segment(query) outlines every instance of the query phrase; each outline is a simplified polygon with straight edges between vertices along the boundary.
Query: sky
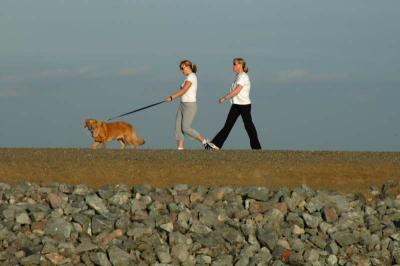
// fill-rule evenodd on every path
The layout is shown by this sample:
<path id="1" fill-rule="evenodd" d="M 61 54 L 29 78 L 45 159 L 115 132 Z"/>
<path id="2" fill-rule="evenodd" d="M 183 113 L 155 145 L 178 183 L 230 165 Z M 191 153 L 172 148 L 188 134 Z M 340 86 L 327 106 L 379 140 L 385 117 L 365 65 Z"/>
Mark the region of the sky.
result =
<path id="1" fill-rule="evenodd" d="M 217 99 L 227 93 L 234 78 L 231 66 L 233 57 L 243 57 L 247 60 L 251 82 L 252 115 L 263 148 L 269 150 L 400 151 L 400 26 L 400 0 L 375 1 L 369 0 L 338 1 L 294 0 L 255 1 L 251 0 L 186 1 L 170 0 L 67 0 L 0 0 L 0 147 L 68 147 L 89 148 L 92 142 L 89 132 L 82 126 L 85 118 L 94 118 L 100 120 L 163 100 L 178 89 L 184 79 L 177 66 L 182 59 L 189 59 L 198 65 L 198 111 L 192 127 L 210 139 L 222 128 L 230 107 L 229 103 L 219 105 Z M 121 119 L 134 125 L 139 135 L 146 140 L 145 149 L 173 149 L 176 145 L 174 137 L 175 115 L 180 101 L 157 106 Z M 242 122 L 239 118 L 223 148 L 230 149 L 250 149 L 249 140 Z M 201 149 L 199 143 L 187 137 L 186 148 Z M 109 148 L 119 148 L 119 143 L 111 143 Z"/>

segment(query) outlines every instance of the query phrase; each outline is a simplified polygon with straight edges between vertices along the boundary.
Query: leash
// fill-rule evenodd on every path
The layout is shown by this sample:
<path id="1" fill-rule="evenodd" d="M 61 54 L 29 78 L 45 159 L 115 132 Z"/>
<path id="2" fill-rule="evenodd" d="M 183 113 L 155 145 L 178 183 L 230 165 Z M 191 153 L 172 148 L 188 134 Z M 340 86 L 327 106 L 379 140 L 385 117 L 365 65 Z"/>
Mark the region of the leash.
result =
<path id="1" fill-rule="evenodd" d="M 162 101 L 155 103 L 138 109 L 136 109 L 134 110 L 117 116 L 107 119 L 107 121 L 108 121 L 118 118 L 131 114 L 136 112 L 140 112 L 139 111 L 147 109 L 160 104 L 164 103 L 166 101 Z"/>

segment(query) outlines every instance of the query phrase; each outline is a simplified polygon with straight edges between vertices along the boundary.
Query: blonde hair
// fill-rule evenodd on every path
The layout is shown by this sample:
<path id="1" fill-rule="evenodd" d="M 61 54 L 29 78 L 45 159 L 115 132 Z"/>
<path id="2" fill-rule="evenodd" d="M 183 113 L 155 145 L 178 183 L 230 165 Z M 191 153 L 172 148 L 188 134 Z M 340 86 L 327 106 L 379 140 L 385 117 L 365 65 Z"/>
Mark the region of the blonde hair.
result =
<path id="1" fill-rule="evenodd" d="M 249 70 L 247 66 L 246 65 L 246 61 L 242 58 L 234 58 L 233 60 L 233 64 L 241 64 L 242 66 L 243 71 L 246 73 L 248 73 Z"/>
<path id="2" fill-rule="evenodd" d="M 195 73 L 197 72 L 197 68 L 196 64 L 194 64 L 189 60 L 182 60 L 179 65 L 180 68 L 182 65 L 189 66 L 194 74 Z"/>

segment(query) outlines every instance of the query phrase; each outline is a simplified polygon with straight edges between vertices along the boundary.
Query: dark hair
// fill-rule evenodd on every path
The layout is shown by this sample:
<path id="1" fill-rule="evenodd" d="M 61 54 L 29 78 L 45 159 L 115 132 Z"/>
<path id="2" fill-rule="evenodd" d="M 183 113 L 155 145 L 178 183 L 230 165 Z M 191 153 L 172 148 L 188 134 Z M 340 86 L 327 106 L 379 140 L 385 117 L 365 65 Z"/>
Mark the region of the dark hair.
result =
<path id="1" fill-rule="evenodd" d="M 182 60 L 179 65 L 180 68 L 182 65 L 189 66 L 194 74 L 195 73 L 197 72 L 197 68 L 196 64 L 194 64 L 189 60 Z"/>
<path id="2" fill-rule="evenodd" d="M 237 63 L 242 65 L 242 68 L 245 73 L 248 73 L 249 70 L 247 66 L 246 65 L 246 61 L 242 58 L 234 58 L 233 60 L 233 64 L 237 64 Z"/>

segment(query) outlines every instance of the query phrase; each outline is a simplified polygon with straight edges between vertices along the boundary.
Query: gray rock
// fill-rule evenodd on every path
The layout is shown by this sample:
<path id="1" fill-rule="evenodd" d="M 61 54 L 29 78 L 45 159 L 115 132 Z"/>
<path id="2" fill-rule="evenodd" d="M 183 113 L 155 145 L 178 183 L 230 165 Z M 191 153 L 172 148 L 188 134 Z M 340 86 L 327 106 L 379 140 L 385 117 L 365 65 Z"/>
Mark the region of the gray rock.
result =
<path id="1" fill-rule="evenodd" d="M 332 235 L 332 239 L 334 239 L 341 247 L 345 247 L 347 246 L 358 242 L 358 240 L 351 232 L 343 231 L 339 231 Z"/>
<path id="2" fill-rule="evenodd" d="M 273 230 L 260 228 L 261 229 L 258 229 L 256 234 L 257 238 L 261 245 L 266 247 L 270 250 L 274 250 L 275 247 L 278 241 L 278 236 L 276 232 L 274 231 Z"/>
<path id="3" fill-rule="evenodd" d="M 271 197 L 268 189 L 264 187 L 250 187 L 246 189 L 246 196 L 249 198 L 260 201 L 268 201 Z"/>
<path id="4" fill-rule="evenodd" d="M 118 192 L 109 199 L 108 202 L 115 205 L 122 205 L 127 204 L 131 196 L 131 193 L 129 192 Z"/>
<path id="5" fill-rule="evenodd" d="M 330 266 L 332 266 L 337 265 L 338 261 L 338 258 L 334 255 L 329 255 L 327 259 L 326 258 L 326 263 Z"/>
<path id="6" fill-rule="evenodd" d="M 171 251 L 171 256 L 176 259 L 182 263 L 186 261 L 189 257 L 188 246 L 183 244 L 179 244 L 172 246 Z"/>
<path id="7" fill-rule="evenodd" d="M 198 234 L 204 234 L 204 235 L 209 233 L 212 232 L 212 229 L 205 225 L 200 223 L 199 221 L 195 220 L 192 224 L 190 228 L 190 232 Z"/>
<path id="8" fill-rule="evenodd" d="M 265 247 L 262 247 L 257 253 L 254 257 L 252 257 L 251 261 L 252 263 L 256 263 L 258 265 L 265 265 L 266 263 L 270 263 L 272 260 L 272 255 L 270 251 Z"/>
<path id="9" fill-rule="evenodd" d="M 311 236 L 309 240 L 310 240 L 310 242 L 314 244 L 317 247 L 323 250 L 323 248 L 324 250 L 327 244 L 326 239 L 319 235 L 314 235 L 316 236 Z"/>
<path id="10" fill-rule="evenodd" d="M 160 228 L 168 232 L 172 232 L 174 228 L 172 223 L 170 221 L 169 223 L 163 224 L 160 225 Z"/>
<path id="11" fill-rule="evenodd" d="M 300 228 L 304 228 L 304 220 L 296 213 L 290 212 L 286 217 L 286 221 L 291 225 L 296 225 L 300 227 Z"/>
<path id="12" fill-rule="evenodd" d="M 103 200 L 95 194 L 90 194 L 92 195 L 87 195 L 85 198 L 86 202 L 88 205 L 99 213 L 103 215 L 107 214 L 109 212 Z"/>
<path id="13" fill-rule="evenodd" d="M 113 266 L 129 266 L 133 261 L 132 257 L 126 252 L 118 247 L 113 245 L 107 250 L 109 258 Z"/>
<path id="14" fill-rule="evenodd" d="M 40 254 L 35 254 L 33 255 L 32 255 L 25 257 L 20 260 L 20 263 L 25 266 L 35 265 L 39 265 L 40 264 L 41 256 Z"/>
<path id="15" fill-rule="evenodd" d="M 306 225 L 310 228 L 317 228 L 319 224 L 322 220 L 322 218 L 318 216 L 307 214 L 309 213 L 303 213 L 302 216 L 304 220 Z"/>
<path id="16" fill-rule="evenodd" d="M 172 260 L 172 258 L 169 251 L 169 246 L 165 245 L 160 245 L 155 248 L 155 249 L 157 257 L 161 263 L 170 263 Z"/>
<path id="17" fill-rule="evenodd" d="M 339 248 L 335 241 L 331 241 L 326 247 L 326 251 L 330 254 L 335 255 L 337 255 L 339 251 Z"/>
<path id="18" fill-rule="evenodd" d="M 306 262 L 307 261 L 313 263 L 317 262 L 319 259 L 319 253 L 318 251 L 314 249 L 309 249 L 311 250 L 306 250 L 304 254 L 304 258 Z"/>
<path id="19" fill-rule="evenodd" d="M 106 254 L 102 252 L 98 252 L 94 253 L 90 253 L 90 260 L 95 264 L 101 266 L 111 266 L 111 264 L 109 260 L 108 259 L 107 254 Z"/>
<path id="20" fill-rule="evenodd" d="M 304 259 L 302 253 L 297 252 L 295 253 L 291 253 L 289 257 L 289 264 L 292 265 L 296 265 L 301 266 L 299 265 L 304 265 Z"/>
<path id="21" fill-rule="evenodd" d="M 26 212 L 23 212 L 19 214 L 16 217 L 16 222 L 19 224 L 31 224 L 31 220 L 29 216 Z"/>
<path id="22" fill-rule="evenodd" d="M 75 251 L 78 253 L 81 253 L 94 250 L 98 249 L 98 247 L 97 245 L 92 243 L 93 242 L 85 241 L 83 242 L 77 246 Z"/>
<path id="23" fill-rule="evenodd" d="M 67 239 L 70 237 L 72 229 L 72 225 L 68 222 L 66 221 L 62 218 L 50 218 L 47 223 L 45 229 L 45 234 L 55 237 L 59 239 Z"/>
<path id="24" fill-rule="evenodd" d="M 93 234 L 97 234 L 106 231 L 110 231 L 114 229 L 114 221 L 106 218 L 100 215 L 94 215 L 96 216 L 92 217 L 91 224 L 91 230 Z"/>
<path id="25" fill-rule="evenodd" d="M 219 256 L 212 262 L 211 266 L 222 266 L 233 265 L 233 257 L 230 255 L 224 254 Z"/>

